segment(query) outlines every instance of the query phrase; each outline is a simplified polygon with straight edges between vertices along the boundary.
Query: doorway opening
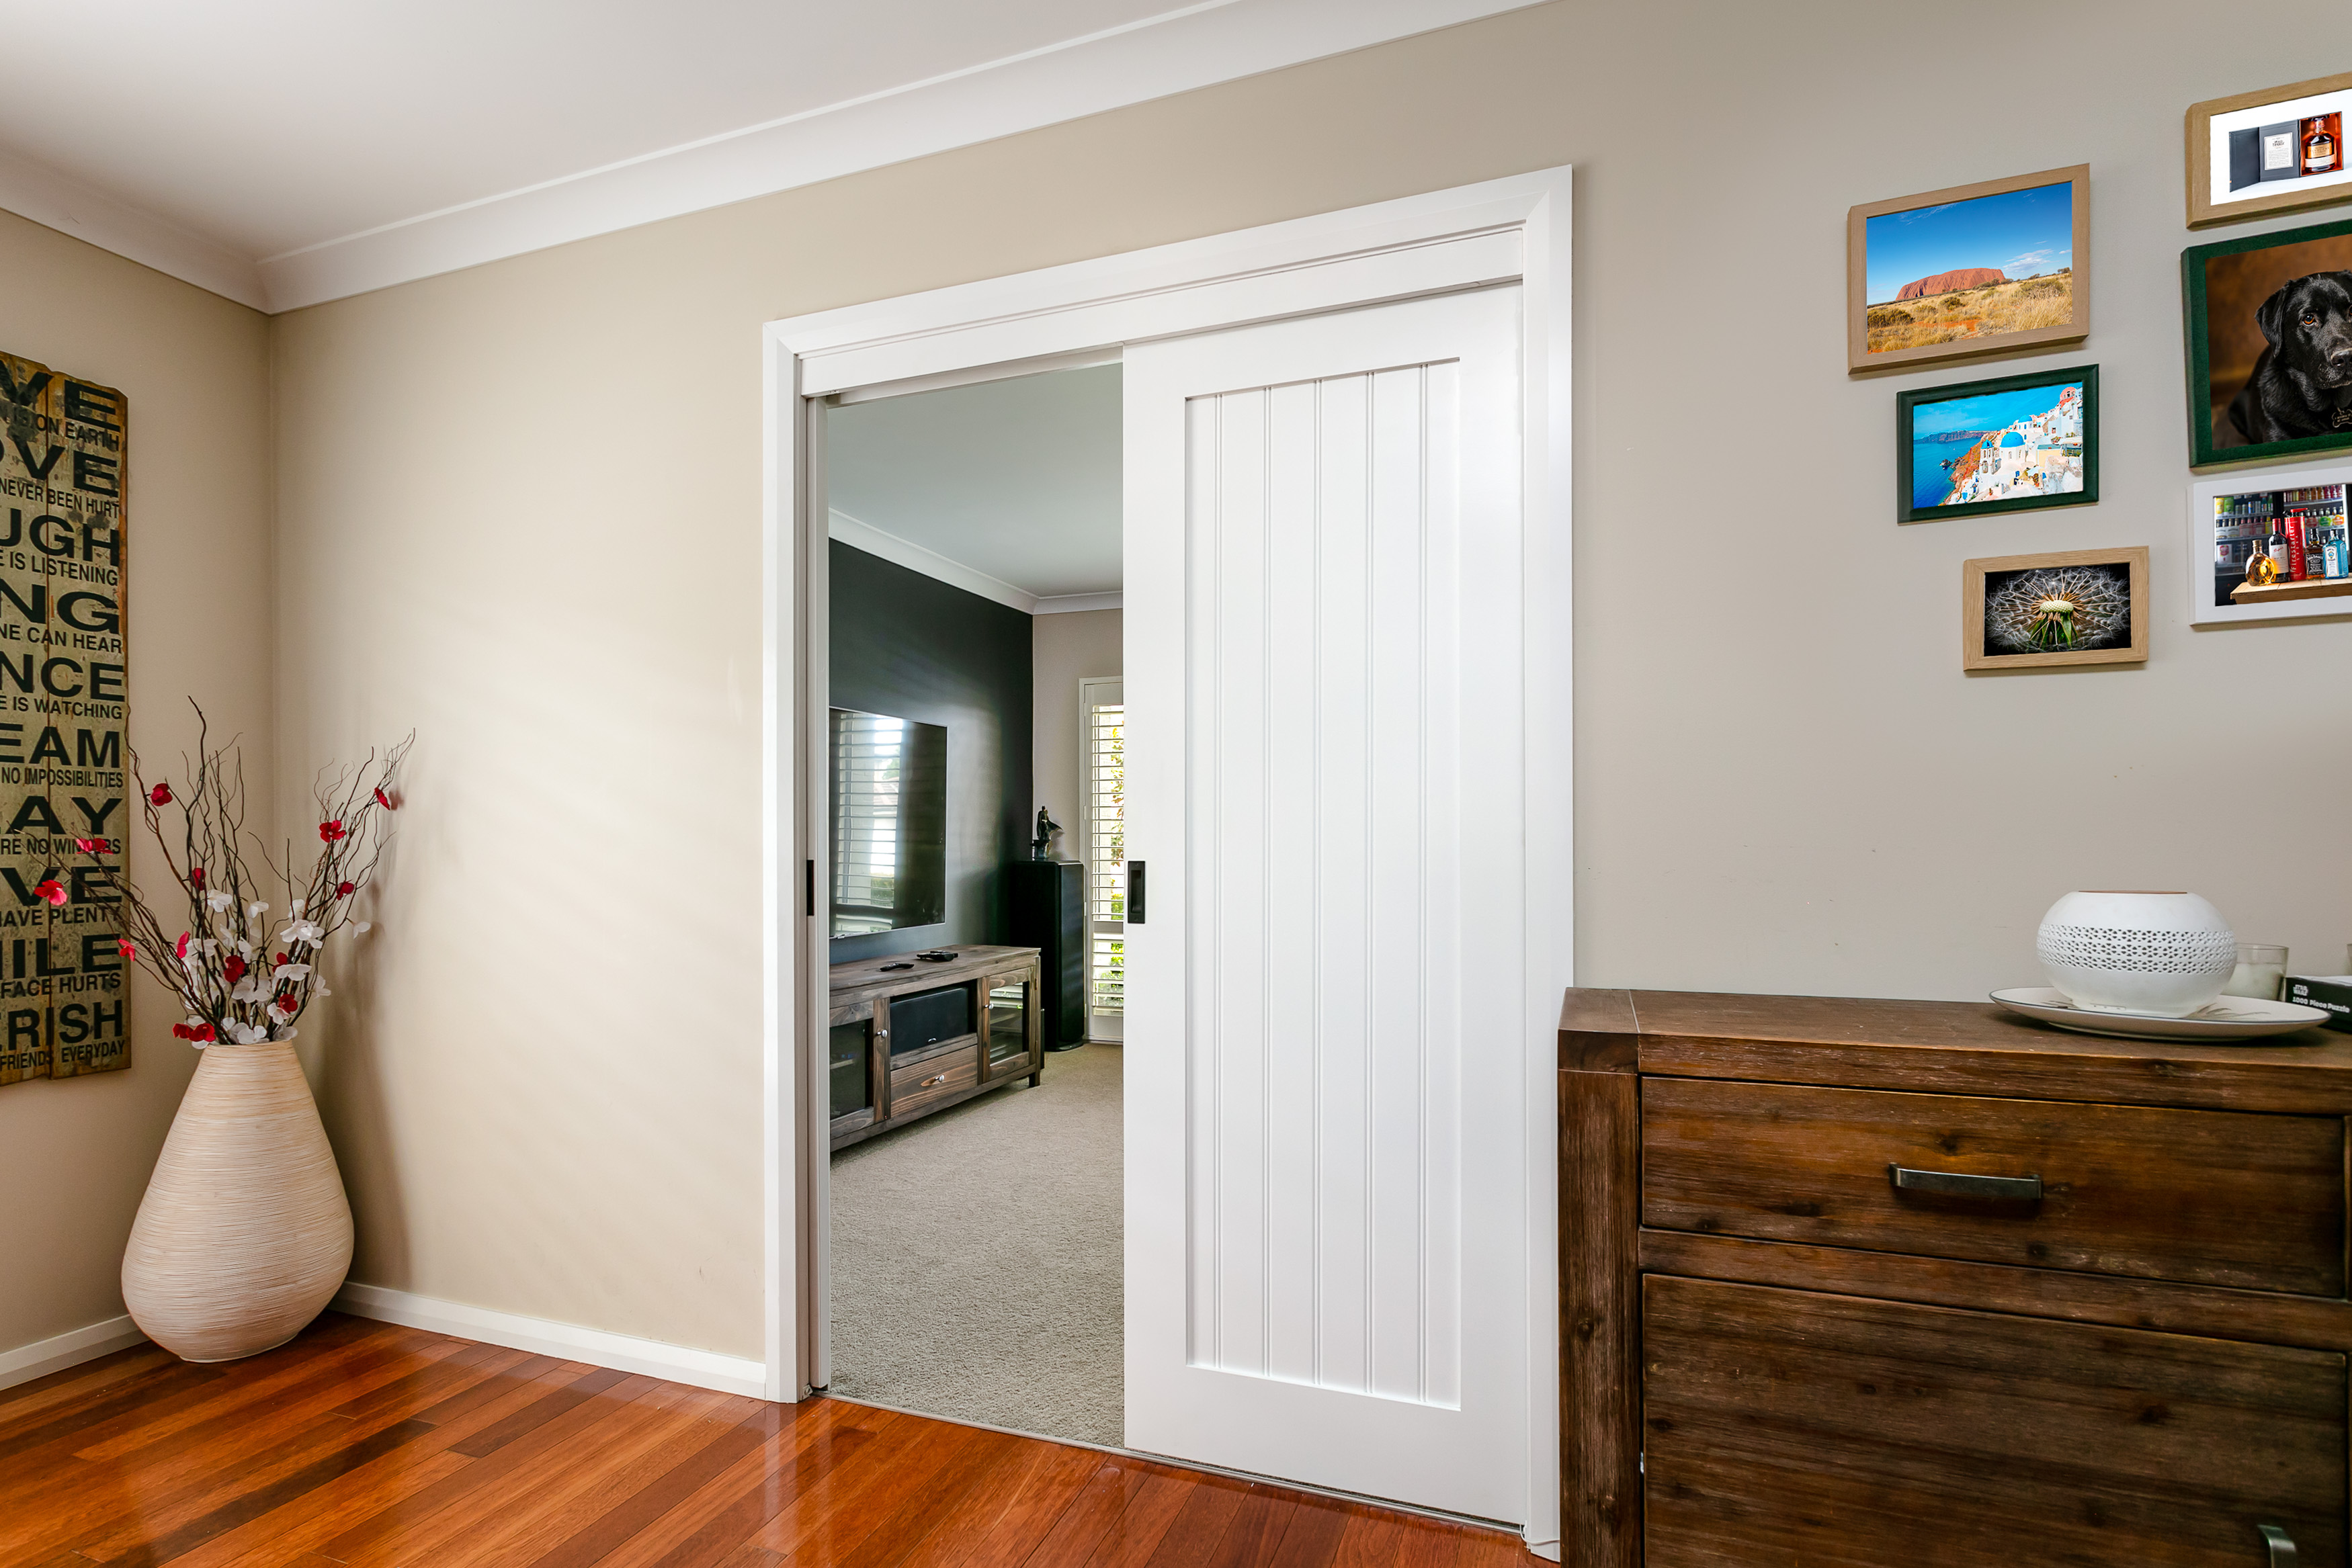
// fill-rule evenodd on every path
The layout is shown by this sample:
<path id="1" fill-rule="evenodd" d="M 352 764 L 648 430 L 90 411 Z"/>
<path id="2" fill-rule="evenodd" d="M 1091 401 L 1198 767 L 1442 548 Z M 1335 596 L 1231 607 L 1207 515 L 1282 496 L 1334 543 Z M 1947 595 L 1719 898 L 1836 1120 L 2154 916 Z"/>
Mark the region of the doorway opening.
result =
<path id="1" fill-rule="evenodd" d="M 1125 984 L 1120 364 L 1114 362 L 823 405 L 827 620 L 825 888 L 829 974 L 830 1393 L 855 1400 L 1112 1448 L 1123 1443 L 1122 1036 Z"/>

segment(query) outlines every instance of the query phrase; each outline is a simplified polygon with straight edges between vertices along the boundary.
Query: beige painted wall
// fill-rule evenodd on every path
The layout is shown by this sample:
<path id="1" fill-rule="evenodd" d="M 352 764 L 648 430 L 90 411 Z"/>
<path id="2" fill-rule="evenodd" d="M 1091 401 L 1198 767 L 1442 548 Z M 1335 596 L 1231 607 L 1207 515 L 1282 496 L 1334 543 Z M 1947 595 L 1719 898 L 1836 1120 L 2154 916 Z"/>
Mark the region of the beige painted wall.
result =
<path id="1" fill-rule="evenodd" d="M 416 807 L 394 878 L 368 1032 L 331 1053 L 327 1097 L 360 1214 L 362 1280 L 749 1355 L 759 1354 L 759 323 L 771 319 L 1564 163 L 1576 171 L 1577 768 L 1550 802 L 1577 813 L 1580 976 L 1591 983 L 1958 998 L 2034 978 L 2030 932 L 2047 902 L 2072 885 L 2195 886 L 2257 936 L 2336 959 L 2352 927 L 2338 864 L 2352 853 L 2352 627 L 2344 621 L 2193 633 L 2184 622 L 2180 113 L 2190 100 L 2297 78 L 2352 50 L 2352 12 L 2309 13 L 2292 29 L 2221 26 L 2189 0 L 1946 5 L 1824 0 L 1801 6 L 1561 4 L 308 310 L 277 324 L 285 767 L 417 723 Z M 2105 502 L 2079 510 L 1898 528 L 1892 520 L 1895 389 L 1985 371 L 1853 381 L 1843 370 L 1843 216 L 1851 204 L 2086 160 L 2094 168 L 2097 331 L 2077 361 L 2105 367 Z M 1956 659 L 1957 576 L 1968 556 L 2144 542 L 2155 546 L 2153 657 L 2146 668 L 1965 679 Z"/>
<path id="2" fill-rule="evenodd" d="M 1040 614 L 1033 618 L 1034 712 L 1033 716 L 1033 786 L 1037 800 L 1066 831 L 1055 851 L 1065 859 L 1083 858 L 1081 835 L 1084 806 L 1077 682 L 1090 676 L 1119 676 L 1122 673 L 1121 610 Z"/>
<path id="3" fill-rule="evenodd" d="M 266 319 L 257 313 L 8 214 L 0 216 L 0 348 L 126 392 L 130 410 L 128 643 L 131 745 L 152 761 L 172 761 L 194 737 L 184 698 L 199 697 L 221 727 L 242 732 L 252 755 L 256 804 L 266 821 L 270 785 L 271 601 Z M 0 1088 L 0 1175 L 12 1198 L 0 1207 L 0 1354 L 121 1315 L 119 1270 L 129 1228 L 196 1054 L 168 1033 L 182 1016 L 157 985 L 141 978 L 132 990 L 132 1066 L 121 1072 Z M 165 875 L 133 843 L 133 877 Z"/>

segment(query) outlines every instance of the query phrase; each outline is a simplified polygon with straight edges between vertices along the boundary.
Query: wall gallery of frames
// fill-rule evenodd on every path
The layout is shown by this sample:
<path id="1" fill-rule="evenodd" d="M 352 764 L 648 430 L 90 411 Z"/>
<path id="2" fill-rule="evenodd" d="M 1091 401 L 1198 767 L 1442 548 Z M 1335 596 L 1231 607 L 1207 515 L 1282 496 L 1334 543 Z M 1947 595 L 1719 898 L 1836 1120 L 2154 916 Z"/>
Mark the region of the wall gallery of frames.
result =
<path id="1" fill-rule="evenodd" d="M 2352 548 L 2345 507 L 2352 463 L 2323 459 L 2352 451 L 2352 220 L 2187 246 L 2181 259 L 2190 469 L 2223 475 L 2189 483 L 2187 543 L 2193 624 L 2352 614 Z M 1989 357 L 2076 351 L 2091 334 L 2090 167 L 2076 165 L 1857 205 L 1848 213 L 1848 357 L 1851 374 L 1899 372 Z M 2097 364 L 2074 365 L 1896 392 L 1896 521 L 1906 524 L 2096 503 L 2099 492 L 2100 402 Z M 1968 559 L 1960 582 L 1960 665 L 1969 673 L 2147 661 L 2148 549 L 2120 548 Z M 2191 230 L 2352 201 L 2344 135 L 2352 73 L 2197 103 L 2186 110 L 2186 225 Z"/>

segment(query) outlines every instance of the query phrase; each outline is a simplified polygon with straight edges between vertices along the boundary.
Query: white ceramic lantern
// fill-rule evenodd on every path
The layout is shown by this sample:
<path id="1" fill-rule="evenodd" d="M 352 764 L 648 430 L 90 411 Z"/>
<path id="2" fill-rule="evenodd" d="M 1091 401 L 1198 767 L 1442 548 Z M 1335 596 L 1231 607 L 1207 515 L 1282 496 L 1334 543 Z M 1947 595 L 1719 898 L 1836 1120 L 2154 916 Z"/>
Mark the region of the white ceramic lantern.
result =
<path id="1" fill-rule="evenodd" d="M 2053 985 L 2077 1007 L 2096 1011 L 2185 1018 L 2218 997 L 2233 972 L 2237 956 L 2234 934 L 2223 915 L 2205 899 L 2186 892 L 2076 891 L 2061 897 L 2046 914 L 2038 932 L 2037 953 Z"/>

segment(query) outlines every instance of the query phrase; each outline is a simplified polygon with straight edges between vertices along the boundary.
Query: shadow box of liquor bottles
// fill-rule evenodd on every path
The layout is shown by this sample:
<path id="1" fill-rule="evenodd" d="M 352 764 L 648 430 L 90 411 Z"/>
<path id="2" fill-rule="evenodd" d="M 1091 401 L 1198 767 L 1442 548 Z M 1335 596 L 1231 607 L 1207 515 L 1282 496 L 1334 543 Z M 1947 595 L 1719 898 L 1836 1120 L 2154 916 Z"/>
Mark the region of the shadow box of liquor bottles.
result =
<path id="1" fill-rule="evenodd" d="M 2347 494 L 2352 491 L 2352 464 L 2306 464 L 2201 481 L 2191 486 L 2189 585 L 2192 622 L 2220 622 L 2352 615 L 2352 532 L 2347 532 Z"/>

